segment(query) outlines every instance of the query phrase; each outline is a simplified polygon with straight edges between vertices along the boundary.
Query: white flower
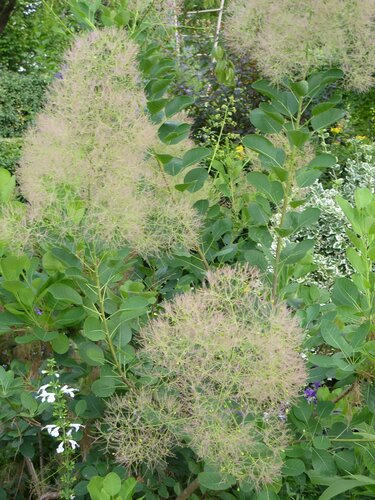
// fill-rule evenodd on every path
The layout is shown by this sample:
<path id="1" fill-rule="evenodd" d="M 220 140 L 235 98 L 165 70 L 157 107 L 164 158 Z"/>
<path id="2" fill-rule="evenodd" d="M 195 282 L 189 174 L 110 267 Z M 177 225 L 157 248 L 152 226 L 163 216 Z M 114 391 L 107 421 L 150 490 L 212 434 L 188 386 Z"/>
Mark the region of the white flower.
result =
<path id="1" fill-rule="evenodd" d="M 64 452 L 64 442 L 62 442 L 64 441 L 60 442 L 59 446 L 57 447 L 56 452 L 59 454 L 63 452 Z"/>
<path id="2" fill-rule="evenodd" d="M 50 435 L 54 437 L 58 437 L 59 435 L 59 431 L 60 427 L 55 425 L 50 424 L 43 427 L 42 430 L 45 429 L 47 429 L 47 431 Z"/>
<path id="3" fill-rule="evenodd" d="M 70 428 L 67 433 L 67 436 L 71 437 L 73 430 L 76 432 L 78 432 L 79 428 L 82 427 L 82 428 L 85 427 L 84 425 L 76 423 L 72 423 L 74 424 L 70 424 Z"/>
<path id="4" fill-rule="evenodd" d="M 38 393 L 38 395 L 37 394 L 36 398 L 41 398 L 42 403 L 44 403 L 46 400 L 48 403 L 52 403 L 55 402 L 56 398 L 55 394 L 53 393 L 47 392 L 45 389 L 50 386 L 47 384 L 43 386 L 37 391 Z M 41 391 L 41 394 L 39 394 L 40 393 Z"/>
<path id="5" fill-rule="evenodd" d="M 68 395 L 73 398 L 74 398 L 74 391 L 78 391 L 78 389 L 71 388 L 66 385 L 65 385 L 61 388 L 61 392 Z"/>
<path id="6" fill-rule="evenodd" d="M 71 440 L 70 438 L 69 442 L 73 450 L 79 447 L 78 443 L 74 440 Z"/>
<path id="7" fill-rule="evenodd" d="M 56 450 L 56 451 L 58 454 L 63 453 L 65 449 L 64 446 L 64 441 L 61 441 L 59 445 Z M 66 441 L 69 442 L 69 443 L 73 450 L 79 447 L 78 443 L 74 440 L 70 439 Z"/>
<path id="8" fill-rule="evenodd" d="M 42 386 L 38 389 L 37 393 L 39 394 L 41 392 L 45 392 L 46 390 L 50 385 L 51 384 L 46 384 Z"/>
<path id="9" fill-rule="evenodd" d="M 49 372 L 46 370 L 41 370 L 42 375 L 43 374 L 47 374 Z"/>
<path id="10" fill-rule="evenodd" d="M 73 427 L 76 432 L 78 431 L 80 427 L 85 427 L 84 425 L 77 423 L 74 423 L 70 424 L 70 426 L 72 429 Z"/>

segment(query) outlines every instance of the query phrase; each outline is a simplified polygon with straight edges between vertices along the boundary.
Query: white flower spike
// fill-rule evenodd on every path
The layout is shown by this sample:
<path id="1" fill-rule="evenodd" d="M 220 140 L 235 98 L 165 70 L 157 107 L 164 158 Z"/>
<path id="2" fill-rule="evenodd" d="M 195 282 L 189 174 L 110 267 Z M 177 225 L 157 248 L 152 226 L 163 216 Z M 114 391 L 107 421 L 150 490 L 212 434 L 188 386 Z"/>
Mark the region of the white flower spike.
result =
<path id="1" fill-rule="evenodd" d="M 72 423 L 71 425 L 70 423 L 70 428 L 67 433 L 67 436 L 71 436 L 73 431 L 75 432 L 79 432 L 78 431 L 81 427 L 84 428 L 85 426 L 81 424 L 76 423 Z"/>
<path id="2" fill-rule="evenodd" d="M 78 389 L 71 388 L 66 385 L 65 385 L 61 388 L 61 392 L 70 396 L 70 397 L 74 398 L 75 395 L 74 394 L 75 391 L 78 391 Z"/>
<path id="3" fill-rule="evenodd" d="M 73 450 L 79 447 L 78 443 L 74 440 L 69 440 L 69 442 Z"/>
<path id="4" fill-rule="evenodd" d="M 52 403 L 55 402 L 56 398 L 56 395 L 53 393 L 48 392 L 44 390 L 41 393 L 36 396 L 36 398 L 40 398 L 43 404 L 46 400 L 48 403 Z M 39 393 L 42 388 L 41 387 L 38 391 L 38 393 Z M 42 386 L 44 387 L 48 387 L 48 385 L 46 386 Z"/>
<path id="5" fill-rule="evenodd" d="M 56 450 L 57 453 L 60 454 L 64 452 L 64 442 L 60 442 L 60 443 Z"/>
<path id="6" fill-rule="evenodd" d="M 49 386 L 50 388 L 50 384 L 46 384 L 42 386 L 38 389 L 37 393 L 39 394 L 41 392 L 46 392 L 46 390 Z"/>
<path id="7" fill-rule="evenodd" d="M 59 431 L 60 427 L 52 424 L 51 424 L 43 427 L 42 430 L 47 429 L 47 432 L 53 437 L 58 437 L 59 435 Z"/>

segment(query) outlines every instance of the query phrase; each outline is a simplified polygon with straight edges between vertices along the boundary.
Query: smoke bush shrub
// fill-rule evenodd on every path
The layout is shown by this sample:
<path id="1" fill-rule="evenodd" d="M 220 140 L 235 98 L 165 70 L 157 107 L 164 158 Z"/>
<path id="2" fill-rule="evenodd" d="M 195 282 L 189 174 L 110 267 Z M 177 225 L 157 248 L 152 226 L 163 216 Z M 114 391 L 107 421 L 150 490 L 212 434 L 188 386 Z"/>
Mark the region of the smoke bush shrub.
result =
<path id="1" fill-rule="evenodd" d="M 340 66 L 345 73 L 348 87 L 362 91 L 368 89 L 373 83 L 373 76 L 375 65 L 375 39 L 374 35 L 375 15 L 375 3 L 371 0 L 280 0 L 276 2 L 272 0 L 255 0 L 250 3 L 246 0 L 233 0 L 229 7 L 229 18 L 226 24 L 226 39 L 233 50 L 256 59 L 258 66 L 264 75 L 275 82 L 280 82 L 286 77 L 304 80 L 312 71 L 328 66 Z"/>
<path id="2" fill-rule="evenodd" d="M 10 217 L 4 219 L 1 236 L 23 244 L 31 232 L 32 240 L 52 237 L 60 246 L 45 245 L 41 259 L 7 255 L 0 260 L 1 329 L 7 352 L 24 356 L 9 363 L 11 370 L 0 369 L 0 395 L 5 408 L 1 423 L 1 439 L 7 446 L 1 461 L 18 465 L 19 484 L 32 477 L 34 484 L 19 495 L 29 496 L 33 487 L 39 499 L 50 490 L 55 497 L 61 461 L 54 459 L 55 442 L 41 446 L 36 426 L 50 422 L 47 409 L 29 402 L 45 358 L 57 353 L 62 383 L 81 388 L 70 410 L 80 417 L 74 495 L 84 497 L 94 484 L 100 497 L 109 486 L 113 497 L 131 468 L 139 473 L 136 495 L 148 498 L 189 497 L 207 497 L 232 498 L 252 497 L 256 487 L 260 498 L 317 498 L 329 483 L 325 498 L 336 488 L 359 486 L 364 497 L 373 486 L 373 371 L 373 290 L 372 286 L 374 206 L 373 195 L 366 189 L 356 192 L 356 208 L 339 198 L 338 203 L 351 223 L 353 246 L 346 254 L 358 271 L 352 279 L 338 278 L 331 294 L 309 284 L 308 274 L 315 269 L 312 252 L 316 242 L 297 233 L 319 221 L 319 209 L 304 206 L 306 191 L 326 169 L 334 168 L 335 158 L 327 153 L 314 155 L 310 145 L 343 115 L 336 98 L 314 105 L 317 95 L 342 76 L 342 71 L 321 72 L 296 85 L 285 79 L 277 88 L 262 80 L 253 86 L 271 100 L 249 115 L 259 133 L 243 137 L 243 146 L 214 165 L 215 153 L 201 147 L 187 155 L 200 159 L 187 161 L 179 145 L 156 156 L 158 128 L 147 117 L 135 46 L 122 31 L 107 30 L 81 37 L 70 53 L 61 79 L 54 84 L 47 107 L 34 130 L 27 135 L 25 156 L 19 170 L 21 191 L 29 203 L 9 201 L 15 182 L 8 171 L 2 171 L 1 196 Z M 165 119 L 167 106 L 180 108 L 181 99 L 162 99 L 168 88 L 170 59 L 166 61 L 151 51 L 141 56 L 143 73 L 152 80 L 146 86 L 150 109 L 165 105 L 154 121 Z M 205 182 L 206 190 L 218 190 L 227 199 L 206 199 L 197 204 L 205 221 L 201 245 L 192 252 L 172 252 L 179 243 L 189 248 L 197 241 L 200 222 L 190 205 L 204 188 L 187 201 L 153 160 L 157 158 L 181 189 L 190 190 L 188 178 L 204 182 L 207 171 L 193 166 L 211 155 L 211 182 Z M 261 268 L 273 291 L 262 284 L 257 273 L 235 263 L 246 261 Z M 96 419 L 109 448 L 102 454 L 102 443 L 93 438 L 92 423 Z M 300 350 L 303 341 L 310 386 L 305 388 L 307 376 Z M 350 168 L 361 182 L 357 163 L 344 170 L 348 180 Z M 164 250 L 173 250 L 161 258 L 141 259 Z M 142 255 L 137 257 L 127 248 L 112 252 L 126 243 Z M 55 423 L 49 423 L 50 437 L 57 433 Z M 304 340 L 296 316 L 308 333 Z M 34 466 L 35 474 L 26 470 L 25 461 Z M 77 243 L 60 245 L 67 236 Z M 245 146 L 258 156 L 248 158 Z M 110 251 L 96 252 L 104 243 Z M 183 490 L 193 474 L 198 476 Z M 8 458 L 7 449 L 17 450 Z M 234 215 L 241 212 L 239 224 Z"/>
<path id="3" fill-rule="evenodd" d="M 162 249 L 167 251 L 179 245 L 189 249 L 196 244 L 200 225 L 198 216 L 185 196 L 170 195 L 174 185 L 160 171 L 157 163 L 150 160 L 151 151 L 158 142 L 156 125 L 152 124 L 145 110 L 146 101 L 137 64 L 137 48 L 124 31 L 108 29 L 93 32 L 78 39 L 66 57 L 66 68 L 61 79 L 57 79 L 51 89 L 44 112 L 38 116 L 36 126 L 26 134 L 23 157 L 18 172 L 21 193 L 30 204 L 29 217 L 30 232 L 39 240 L 52 236 L 61 240 L 67 237 L 103 244 L 112 249 L 126 244 L 140 254 L 156 254 Z M 17 230 L 14 230 L 13 244 L 17 240 Z M 4 214 L 9 220 L 9 213 Z"/>
<path id="4" fill-rule="evenodd" d="M 256 272 L 241 266 L 234 268 L 227 267 L 207 273 L 208 285 L 202 289 L 178 296 L 172 301 L 164 304 L 164 312 L 145 326 L 140 333 L 143 347 L 139 353 L 140 369 L 148 379 L 160 381 L 156 384 L 151 384 L 139 393 L 119 397 L 109 403 L 105 420 L 106 426 L 105 436 L 118 461 L 128 466 L 137 466 L 145 462 L 151 468 L 173 453 L 173 448 L 185 441 L 201 459 L 217 467 L 223 475 L 229 475 L 240 481 L 250 480 L 256 484 L 271 483 L 279 473 L 282 463 L 281 456 L 288 441 L 286 428 L 281 416 L 287 404 L 294 401 L 306 378 L 304 363 L 298 352 L 302 339 L 302 331 L 284 304 L 272 304 L 269 299 L 269 290 L 262 285 Z"/>

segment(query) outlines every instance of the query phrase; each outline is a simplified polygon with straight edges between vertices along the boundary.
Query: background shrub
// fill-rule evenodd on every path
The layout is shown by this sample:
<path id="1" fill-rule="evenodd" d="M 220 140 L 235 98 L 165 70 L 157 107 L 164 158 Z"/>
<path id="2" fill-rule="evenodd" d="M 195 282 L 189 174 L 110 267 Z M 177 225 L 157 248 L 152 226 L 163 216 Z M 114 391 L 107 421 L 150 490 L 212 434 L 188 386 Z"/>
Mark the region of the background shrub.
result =
<path id="1" fill-rule="evenodd" d="M 14 137 L 12 138 L 0 138 L 0 167 L 13 171 L 19 160 L 21 156 L 21 151 L 23 143 L 23 138 Z"/>
<path id="2" fill-rule="evenodd" d="M 33 74 L 31 75 L 25 75 L 10 71 L 3 71 L 0 76 L 0 136 L 7 138 L 18 137 L 22 135 L 34 118 L 35 114 L 39 111 L 43 103 L 45 91 L 49 81 L 44 77 Z"/>

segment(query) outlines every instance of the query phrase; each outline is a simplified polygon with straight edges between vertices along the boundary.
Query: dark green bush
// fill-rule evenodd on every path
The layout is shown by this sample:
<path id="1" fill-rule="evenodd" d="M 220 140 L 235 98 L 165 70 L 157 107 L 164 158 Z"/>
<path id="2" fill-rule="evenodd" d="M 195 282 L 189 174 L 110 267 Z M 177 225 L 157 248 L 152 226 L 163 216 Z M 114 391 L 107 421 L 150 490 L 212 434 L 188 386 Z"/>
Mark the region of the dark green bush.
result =
<path id="1" fill-rule="evenodd" d="M 7 138 L 17 137 L 21 136 L 42 106 L 46 87 L 48 83 L 46 79 L 37 75 L 25 75 L 9 71 L 3 71 L 0 76 L 0 136 Z"/>
<path id="2" fill-rule="evenodd" d="M 365 136 L 372 140 L 375 140 L 375 86 L 365 93 L 360 94 L 352 92 L 347 94 L 345 97 L 347 108 L 350 114 L 350 124 L 353 134 Z"/>
<path id="3" fill-rule="evenodd" d="M 44 2 L 37 0 L 17 0 L 15 8 L 9 21 L 0 37 L 0 66 L 5 69 L 13 71 L 23 71 L 29 74 L 37 71 L 46 75 L 53 75 L 60 67 L 62 54 L 69 44 L 71 35 L 75 31 L 75 27 L 72 23 L 72 16 L 69 10 L 69 3 L 65 0 L 51 0 Z"/>
<path id="4" fill-rule="evenodd" d="M 21 138 L 0 138 L 0 167 L 8 170 L 13 171 L 20 158 L 23 141 Z"/>

